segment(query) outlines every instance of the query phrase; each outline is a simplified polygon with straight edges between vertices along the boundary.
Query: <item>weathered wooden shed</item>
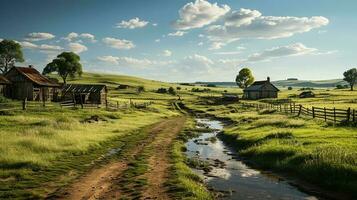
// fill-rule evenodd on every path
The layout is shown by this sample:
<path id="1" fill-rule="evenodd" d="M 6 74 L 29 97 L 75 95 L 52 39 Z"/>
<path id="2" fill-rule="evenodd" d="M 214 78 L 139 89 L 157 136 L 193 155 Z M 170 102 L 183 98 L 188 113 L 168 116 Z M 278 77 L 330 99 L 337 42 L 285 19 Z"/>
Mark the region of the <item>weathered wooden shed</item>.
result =
<path id="1" fill-rule="evenodd" d="M 67 84 L 63 86 L 62 91 L 62 97 L 61 97 L 63 101 L 71 100 L 75 100 L 76 103 L 81 104 L 104 104 L 107 100 L 107 93 L 108 93 L 106 85 L 92 84 Z"/>
<path id="2" fill-rule="evenodd" d="M 6 86 L 10 85 L 11 83 L 7 78 L 1 75 L 0 76 L 0 95 L 4 95 L 5 90 Z"/>
<path id="3" fill-rule="evenodd" d="M 243 90 L 244 92 L 244 96 L 242 96 L 246 99 L 250 99 L 252 100 L 266 98 L 277 98 L 279 89 L 273 85 L 270 81 L 270 79 L 268 76 L 267 80 L 263 81 L 257 81 L 255 82 L 251 85 Z"/>
<path id="4" fill-rule="evenodd" d="M 30 65 L 29 67 L 12 67 L 8 72 L 4 74 L 5 78 L 11 82 L 11 84 L 7 85 L 5 92 L 5 96 L 9 98 L 21 100 L 26 99 L 30 101 L 34 100 L 41 101 L 45 101 L 52 100 L 60 85 L 50 80 L 45 76 L 43 75 Z"/>

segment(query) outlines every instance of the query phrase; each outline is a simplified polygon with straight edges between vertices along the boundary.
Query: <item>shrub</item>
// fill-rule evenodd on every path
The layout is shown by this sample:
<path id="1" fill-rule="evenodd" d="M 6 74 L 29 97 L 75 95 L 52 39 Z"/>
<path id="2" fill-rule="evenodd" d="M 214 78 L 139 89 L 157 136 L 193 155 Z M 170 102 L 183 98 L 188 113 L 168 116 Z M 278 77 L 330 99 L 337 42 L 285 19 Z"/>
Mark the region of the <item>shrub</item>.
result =
<path id="1" fill-rule="evenodd" d="M 176 87 L 176 90 L 181 90 L 181 87 Z"/>
<path id="2" fill-rule="evenodd" d="M 167 89 L 165 88 L 159 88 L 157 91 L 157 93 L 167 93 Z"/>
<path id="3" fill-rule="evenodd" d="M 168 93 L 172 95 L 176 95 L 176 92 L 174 88 L 172 87 L 171 86 L 168 90 Z"/>
<path id="4" fill-rule="evenodd" d="M 288 90 L 292 90 L 293 89 L 290 85 L 288 88 Z"/>
<path id="5" fill-rule="evenodd" d="M 137 88 L 137 92 L 140 93 L 145 91 L 145 90 L 144 86 L 140 86 Z"/>

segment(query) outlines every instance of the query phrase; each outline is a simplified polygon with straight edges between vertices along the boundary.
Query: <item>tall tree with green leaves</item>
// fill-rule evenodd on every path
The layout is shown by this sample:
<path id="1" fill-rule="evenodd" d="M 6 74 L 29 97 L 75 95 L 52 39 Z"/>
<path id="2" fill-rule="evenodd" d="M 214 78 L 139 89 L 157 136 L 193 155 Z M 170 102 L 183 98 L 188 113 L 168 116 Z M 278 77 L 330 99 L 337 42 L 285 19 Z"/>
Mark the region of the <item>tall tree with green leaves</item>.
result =
<path id="1" fill-rule="evenodd" d="M 349 83 L 351 91 L 353 91 L 354 87 L 354 86 L 357 82 L 357 69 L 355 68 L 353 68 L 348 70 L 343 73 L 344 77 L 344 79 L 342 79 Z"/>
<path id="2" fill-rule="evenodd" d="M 5 40 L 7 39 L 0 41 L 0 72 L 2 73 L 6 73 L 10 68 L 14 66 L 15 62 L 24 62 L 23 54 L 22 52 L 21 45 L 18 43 L 12 40 Z"/>
<path id="3" fill-rule="evenodd" d="M 82 66 L 80 63 L 80 56 L 72 52 L 64 52 L 60 54 L 55 58 L 55 59 L 44 68 L 43 73 L 45 75 L 53 72 L 57 72 L 59 76 L 63 79 L 64 84 L 66 84 L 66 81 L 68 76 L 72 78 L 74 78 L 76 75 L 81 76 L 82 72 Z"/>
<path id="4" fill-rule="evenodd" d="M 238 75 L 236 77 L 236 83 L 239 87 L 243 89 L 247 87 L 253 83 L 254 81 L 254 76 L 252 74 L 251 70 L 248 68 L 244 68 L 240 70 Z"/>

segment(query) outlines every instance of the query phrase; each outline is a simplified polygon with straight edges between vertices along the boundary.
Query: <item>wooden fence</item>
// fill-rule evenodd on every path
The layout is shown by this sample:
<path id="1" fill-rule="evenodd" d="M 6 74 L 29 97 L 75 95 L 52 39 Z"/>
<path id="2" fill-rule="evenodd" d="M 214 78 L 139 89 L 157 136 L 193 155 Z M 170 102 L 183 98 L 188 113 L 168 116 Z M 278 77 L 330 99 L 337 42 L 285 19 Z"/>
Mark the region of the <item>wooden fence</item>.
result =
<path id="1" fill-rule="evenodd" d="M 240 104 L 244 107 L 252 107 L 258 110 L 267 109 L 277 110 L 276 111 L 288 114 L 294 114 L 298 116 L 305 116 L 323 120 L 327 122 L 328 121 L 335 123 L 348 122 L 357 123 L 357 113 L 355 109 L 348 108 L 348 109 L 327 108 L 313 107 L 315 106 L 309 107 L 304 107 L 303 105 L 294 103 L 294 102 L 282 104 L 262 103 L 247 103 L 243 102 Z"/>
<path id="2" fill-rule="evenodd" d="M 146 108 L 152 104 L 153 104 L 153 101 L 148 101 L 144 102 L 140 101 L 137 102 L 130 99 L 129 100 L 123 101 L 106 101 L 105 104 L 79 104 L 71 100 L 59 102 L 47 102 L 29 101 L 25 100 L 19 101 L 15 101 L 0 103 L 0 111 L 24 110 L 31 109 L 42 109 L 54 107 L 65 108 L 75 108 L 75 107 L 84 109 L 89 108 L 99 108 L 103 107 L 107 109 L 108 110 L 117 110 L 124 109 L 135 108 L 139 109 Z"/>

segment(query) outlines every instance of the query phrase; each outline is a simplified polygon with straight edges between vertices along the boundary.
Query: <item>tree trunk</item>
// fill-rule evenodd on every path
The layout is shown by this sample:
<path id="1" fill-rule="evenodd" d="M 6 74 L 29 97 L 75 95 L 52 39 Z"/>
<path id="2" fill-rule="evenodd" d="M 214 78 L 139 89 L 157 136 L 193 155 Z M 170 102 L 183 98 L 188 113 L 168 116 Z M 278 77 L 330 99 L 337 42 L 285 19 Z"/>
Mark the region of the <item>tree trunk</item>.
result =
<path id="1" fill-rule="evenodd" d="M 352 92 L 354 88 L 354 84 L 349 85 L 351 86 L 351 90 Z"/>

